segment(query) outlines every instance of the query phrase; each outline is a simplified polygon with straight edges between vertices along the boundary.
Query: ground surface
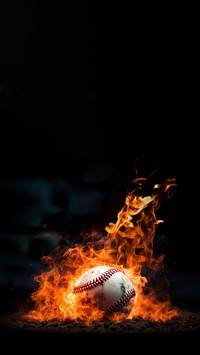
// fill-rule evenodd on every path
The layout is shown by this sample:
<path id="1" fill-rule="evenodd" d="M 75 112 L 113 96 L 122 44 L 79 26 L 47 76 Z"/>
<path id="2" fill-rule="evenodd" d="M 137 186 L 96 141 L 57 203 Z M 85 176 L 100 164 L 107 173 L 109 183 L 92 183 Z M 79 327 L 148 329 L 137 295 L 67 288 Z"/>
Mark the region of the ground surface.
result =
<path id="1" fill-rule="evenodd" d="M 11 313 L 0 317 L 0 325 L 2 329 L 9 331 L 22 331 L 27 333 L 30 332 L 50 333 L 80 334 L 138 334 L 150 333 L 148 334 L 157 333 L 168 333 L 199 332 L 200 335 L 200 311 L 195 312 L 184 310 L 179 315 L 168 321 L 163 323 L 137 317 L 132 320 L 128 320 L 118 323 L 114 323 L 108 320 L 96 321 L 88 326 L 80 321 L 69 320 L 69 319 L 61 321 L 57 320 L 47 321 L 49 322 L 28 321 L 21 317 L 21 314 L 17 313 Z"/>
<path id="2" fill-rule="evenodd" d="M 26 354 L 30 352 L 35 353 L 41 352 L 45 354 L 54 350 L 58 353 L 66 353 L 73 350 L 76 352 L 87 352 L 87 354 L 102 353 L 102 354 L 109 353 L 113 354 L 116 352 L 127 349 L 126 352 L 135 351 L 139 349 L 141 353 L 153 351 L 154 355 L 173 351 L 177 349 L 195 353 L 198 348 L 200 336 L 200 311 L 195 312 L 186 310 L 183 310 L 180 315 L 165 323 L 155 322 L 149 320 L 138 318 L 116 324 L 108 321 L 101 321 L 95 322 L 88 327 L 81 322 L 71 320 L 42 322 L 28 321 L 22 320 L 21 315 L 16 313 L 11 313 L 0 317 L 0 324 L 1 346 L 8 352 Z"/>

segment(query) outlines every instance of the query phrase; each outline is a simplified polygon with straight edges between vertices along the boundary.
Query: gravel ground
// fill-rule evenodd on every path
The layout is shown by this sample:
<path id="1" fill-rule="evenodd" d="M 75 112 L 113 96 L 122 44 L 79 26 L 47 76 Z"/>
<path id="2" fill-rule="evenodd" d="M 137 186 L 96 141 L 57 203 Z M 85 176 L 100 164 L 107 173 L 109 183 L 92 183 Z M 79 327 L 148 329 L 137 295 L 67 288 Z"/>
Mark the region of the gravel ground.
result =
<path id="1" fill-rule="evenodd" d="M 165 322 L 157 322 L 137 317 L 132 320 L 128 320 L 118 323 L 114 323 L 107 320 L 95 321 L 89 326 L 85 325 L 82 321 L 76 321 L 67 319 L 62 321 L 56 320 L 39 322 L 37 321 L 23 320 L 20 313 L 11 313 L 1 316 L 0 321 L 1 330 L 2 329 L 9 331 L 22 331 L 27 333 L 34 332 L 40 333 L 59 334 L 63 333 L 66 334 L 113 334 L 117 335 L 126 334 L 138 334 L 167 333 L 200 332 L 200 311 L 194 312 L 183 310 L 180 314 L 169 321 Z"/>
<path id="2" fill-rule="evenodd" d="M 1 346 L 8 352 L 24 354 L 40 352 L 46 354 L 55 350 L 55 353 L 63 352 L 66 354 L 72 351 L 79 352 L 96 353 L 104 353 L 108 352 L 113 354 L 122 350 L 119 349 L 127 349 L 128 352 L 134 352 L 138 348 L 142 353 L 151 351 L 155 354 L 174 351 L 178 348 L 178 352 L 183 350 L 194 353 L 199 346 L 200 334 L 200 311 L 194 311 L 183 310 L 180 315 L 165 323 L 152 321 L 145 319 L 137 318 L 119 323 L 114 323 L 107 321 L 100 321 L 92 323 L 89 327 L 79 321 L 66 320 L 62 321 L 57 320 L 46 322 L 26 321 L 21 319 L 21 314 L 17 313 L 10 313 L 0 317 L 0 324 Z"/>

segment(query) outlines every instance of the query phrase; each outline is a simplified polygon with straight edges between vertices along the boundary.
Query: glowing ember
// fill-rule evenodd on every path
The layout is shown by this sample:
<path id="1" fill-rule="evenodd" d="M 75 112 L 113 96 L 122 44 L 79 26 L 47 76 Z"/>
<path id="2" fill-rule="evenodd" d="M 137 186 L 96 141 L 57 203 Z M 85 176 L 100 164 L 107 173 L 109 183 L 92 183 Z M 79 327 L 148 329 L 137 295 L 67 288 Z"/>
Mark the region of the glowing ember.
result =
<path id="1" fill-rule="evenodd" d="M 144 197 L 138 194 L 142 190 L 147 180 L 142 178 L 133 181 L 137 187 L 127 195 L 124 206 L 118 214 L 116 223 L 111 223 L 105 229 L 107 234 L 103 236 L 96 232 L 83 237 L 82 242 L 64 251 L 58 250 L 42 259 L 48 264 L 48 270 L 40 275 L 34 277 L 39 284 L 39 289 L 31 294 L 31 298 L 35 305 L 35 309 L 30 311 L 25 317 L 29 319 L 34 319 L 40 321 L 47 321 L 53 319 L 65 320 L 63 319 L 81 320 L 88 324 L 93 321 L 102 319 L 105 315 L 104 309 L 97 307 L 91 302 L 84 302 L 74 291 L 79 283 L 82 276 L 92 268 L 109 266 L 114 269 L 118 269 L 126 275 L 134 289 L 134 302 L 132 302 L 128 313 L 124 312 L 115 312 L 109 315 L 109 319 L 114 322 L 118 322 L 138 316 L 156 321 L 167 321 L 179 313 L 179 310 L 172 306 L 169 296 L 165 289 L 158 290 L 145 275 L 149 274 L 154 275 L 159 271 L 164 269 L 164 255 L 154 255 L 154 240 L 157 230 L 158 224 L 164 221 L 157 219 L 155 211 L 159 209 L 161 199 L 166 193 L 168 198 L 171 197 L 171 187 L 176 185 L 174 179 L 168 179 L 162 184 L 155 184 L 152 194 Z"/>

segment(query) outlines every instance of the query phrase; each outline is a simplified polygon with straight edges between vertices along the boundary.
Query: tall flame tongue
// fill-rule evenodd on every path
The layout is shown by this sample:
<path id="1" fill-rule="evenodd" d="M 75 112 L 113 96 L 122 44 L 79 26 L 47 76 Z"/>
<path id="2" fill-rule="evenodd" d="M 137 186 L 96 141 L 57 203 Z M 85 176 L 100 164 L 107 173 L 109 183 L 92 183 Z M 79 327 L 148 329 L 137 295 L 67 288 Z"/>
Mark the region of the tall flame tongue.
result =
<path id="1" fill-rule="evenodd" d="M 31 294 L 31 298 L 35 305 L 35 309 L 30 311 L 25 317 L 29 319 L 33 319 L 41 321 L 47 321 L 53 319 L 65 320 L 63 319 L 81 320 L 88 324 L 95 320 L 99 320 L 103 317 L 103 312 L 88 304 L 82 304 L 73 292 L 73 288 L 80 276 L 89 269 L 96 266 L 107 265 L 123 270 L 131 281 L 136 292 L 134 301 L 134 305 L 128 315 L 123 313 L 117 313 L 111 316 L 112 322 L 118 322 L 127 319 L 132 319 L 137 316 L 154 320 L 155 321 L 166 321 L 177 315 L 179 311 L 171 304 L 169 295 L 163 285 L 158 287 L 151 279 L 158 271 L 163 271 L 164 267 L 164 255 L 154 255 L 154 238 L 156 234 L 158 224 L 164 221 L 156 218 L 155 212 L 160 206 L 160 202 L 162 197 L 167 194 L 167 198 L 171 197 L 170 188 L 176 185 L 174 179 L 168 179 L 162 184 L 155 184 L 152 196 L 140 197 L 138 193 L 146 183 L 146 179 L 141 178 L 133 181 L 137 187 L 127 195 L 124 206 L 118 214 L 116 223 L 110 223 L 105 229 L 107 234 L 103 236 L 93 232 L 88 236 L 83 236 L 82 243 L 69 248 L 63 252 L 62 250 L 56 250 L 50 255 L 44 257 L 43 261 L 47 263 L 49 269 L 40 275 L 34 277 L 39 284 L 39 289 Z M 144 273 L 151 275 L 148 280 Z"/>

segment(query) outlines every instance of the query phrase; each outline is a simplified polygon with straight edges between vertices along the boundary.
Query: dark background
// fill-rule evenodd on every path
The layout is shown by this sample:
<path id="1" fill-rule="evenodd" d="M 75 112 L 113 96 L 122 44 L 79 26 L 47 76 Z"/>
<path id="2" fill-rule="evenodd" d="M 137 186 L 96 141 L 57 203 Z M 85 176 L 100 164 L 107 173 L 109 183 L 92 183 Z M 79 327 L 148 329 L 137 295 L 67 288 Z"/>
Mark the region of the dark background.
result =
<path id="1" fill-rule="evenodd" d="M 0 55 L 0 224 L 0 285 L 3 297 L 2 312 L 19 307 L 22 293 L 26 298 L 35 286 L 32 275 L 42 270 L 41 258 L 63 242 L 63 236 L 70 236 L 70 242 L 74 241 L 79 233 L 94 228 L 102 232 L 109 222 L 116 222 L 117 214 L 123 206 L 126 195 L 133 188 L 132 180 L 138 177 L 146 177 L 151 185 L 162 183 L 168 178 L 175 178 L 177 183 L 172 197 L 161 209 L 160 216 L 165 222 L 158 231 L 164 237 L 161 247 L 165 252 L 173 298 L 190 299 L 193 306 L 199 303 L 200 296 L 199 281 L 199 218 L 198 203 L 199 199 L 198 158 L 199 129 L 198 124 L 199 108 L 197 98 L 199 82 L 199 61 L 196 11 L 190 6 L 162 3 L 156 4 L 140 1 L 138 5 L 126 3 L 120 4 L 110 1 L 35 1 L 7 1 L 1 6 Z"/>

